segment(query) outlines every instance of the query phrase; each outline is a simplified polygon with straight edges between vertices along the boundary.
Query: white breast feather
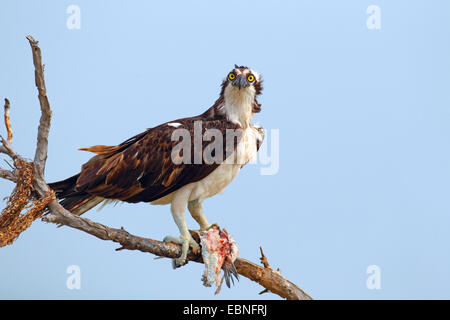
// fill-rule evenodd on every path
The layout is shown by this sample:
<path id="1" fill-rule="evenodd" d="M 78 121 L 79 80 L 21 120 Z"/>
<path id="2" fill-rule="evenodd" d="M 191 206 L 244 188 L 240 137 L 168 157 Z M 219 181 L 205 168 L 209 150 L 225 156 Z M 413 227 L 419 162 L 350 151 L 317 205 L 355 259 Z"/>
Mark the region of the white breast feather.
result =
<path id="1" fill-rule="evenodd" d="M 237 152 L 235 152 L 229 156 L 232 160 L 228 159 L 217 167 L 211 174 L 199 181 L 194 183 L 191 195 L 189 200 L 204 199 L 215 195 L 215 194 L 223 192 L 225 188 L 236 176 L 239 172 L 242 166 L 247 162 L 256 160 L 257 148 L 256 140 L 259 135 L 256 129 L 249 127 L 244 132 L 242 140 L 237 147 Z"/>
<path id="2" fill-rule="evenodd" d="M 240 124 L 242 128 L 247 128 L 253 115 L 252 111 L 253 109 L 255 90 L 253 87 L 248 88 L 245 90 L 240 90 L 236 87 L 232 86 L 227 86 L 224 93 L 226 102 L 223 108 L 226 114 L 228 120 L 234 123 Z"/>

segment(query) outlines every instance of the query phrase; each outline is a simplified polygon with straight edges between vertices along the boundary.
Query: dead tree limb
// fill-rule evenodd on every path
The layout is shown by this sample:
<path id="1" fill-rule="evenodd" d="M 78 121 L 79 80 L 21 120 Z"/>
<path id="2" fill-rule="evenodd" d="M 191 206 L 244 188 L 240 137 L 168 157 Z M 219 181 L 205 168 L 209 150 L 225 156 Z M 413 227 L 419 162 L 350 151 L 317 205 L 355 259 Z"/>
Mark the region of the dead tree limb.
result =
<path id="1" fill-rule="evenodd" d="M 36 40 L 32 36 L 27 36 L 32 52 L 35 71 L 35 79 L 41 110 L 41 115 L 37 137 L 37 145 L 33 162 L 32 190 L 41 207 L 41 215 L 45 205 L 50 213 L 42 218 L 42 221 L 60 224 L 77 229 L 90 234 L 100 239 L 116 242 L 122 246 L 115 250 L 127 249 L 151 253 L 160 257 L 177 258 L 181 253 L 181 247 L 178 245 L 136 236 L 129 233 L 124 229 L 115 229 L 79 216 L 74 215 L 61 206 L 44 180 L 44 175 L 48 146 L 48 138 L 52 113 L 47 95 L 44 76 L 44 67 L 42 63 L 41 51 Z M 293 283 L 281 276 L 280 271 L 274 271 L 270 266 L 261 249 L 263 267 L 239 257 L 234 263 L 239 274 L 260 284 L 265 288 L 264 292 L 270 291 L 286 299 L 311 300 L 310 296 Z M 11 145 L 12 141 L 12 131 L 9 121 L 9 101 L 5 99 L 5 124 L 8 134 L 8 139 L 1 138 L 0 153 L 6 154 L 14 161 L 15 169 L 11 171 L 0 168 L 0 177 L 17 183 L 18 178 L 16 171 L 18 162 L 24 163 L 24 159 L 14 151 Z M 195 254 L 190 250 L 186 260 L 202 263 L 201 254 Z"/>
<path id="2" fill-rule="evenodd" d="M 5 97 L 4 112 L 4 118 L 5 126 L 7 130 L 7 139 L 10 144 L 12 143 L 12 130 L 10 120 L 10 103 L 8 99 L 6 98 Z"/>

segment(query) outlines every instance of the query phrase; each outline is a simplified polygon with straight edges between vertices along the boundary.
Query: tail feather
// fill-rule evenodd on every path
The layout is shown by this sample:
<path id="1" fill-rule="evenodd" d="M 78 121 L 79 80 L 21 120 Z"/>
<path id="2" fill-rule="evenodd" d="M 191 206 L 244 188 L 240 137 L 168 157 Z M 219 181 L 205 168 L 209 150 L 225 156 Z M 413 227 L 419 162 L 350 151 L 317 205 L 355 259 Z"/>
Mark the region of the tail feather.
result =
<path id="1" fill-rule="evenodd" d="M 49 184 L 50 188 L 54 190 L 56 195 L 60 200 L 60 204 L 66 209 L 72 213 L 78 215 L 80 215 L 91 209 L 106 199 L 80 191 L 75 190 L 77 180 L 79 176 L 79 173 L 67 179 Z"/>
<path id="2" fill-rule="evenodd" d="M 90 195 L 86 193 L 82 193 L 76 196 L 67 197 L 60 201 L 60 204 L 66 209 L 72 213 L 77 215 L 81 215 L 87 211 L 98 205 L 100 203 L 104 201 L 104 198 L 99 197 L 94 195 Z"/>
<path id="3" fill-rule="evenodd" d="M 76 193 L 75 188 L 77 180 L 80 174 L 78 174 L 64 180 L 52 183 L 49 184 L 50 188 L 54 190 L 58 198 L 64 198 L 72 194 Z"/>

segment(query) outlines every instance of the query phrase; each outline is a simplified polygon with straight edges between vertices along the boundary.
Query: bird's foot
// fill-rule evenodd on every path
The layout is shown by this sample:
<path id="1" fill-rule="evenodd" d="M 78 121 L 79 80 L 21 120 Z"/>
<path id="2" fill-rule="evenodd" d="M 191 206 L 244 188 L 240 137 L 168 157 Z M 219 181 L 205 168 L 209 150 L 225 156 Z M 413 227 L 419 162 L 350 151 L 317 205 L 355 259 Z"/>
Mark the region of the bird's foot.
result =
<path id="1" fill-rule="evenodd" d="M 200 246 L 199 245 L 191 236 L 187 237 L 181 236 L 177 237 L 171 236 L 166 236 L 163 240 L 165 243 L 169 242 L 181 245 L 182 246 L 182 250 L 181 254 L 179 258 L 173 259 L 173 267 L 176 268 L 180 267 L 186 264 L 187 262 L 186 260 L 189 247 L 191 247 L 193 252 L 197 254 L 200 250 Z"/>
<path id="2" fill-rule="evenodd" d="M 202 233 L 207 232 L 213 228 L 214 228 L 220 231 L 220 228 L 218 224 L 216 223 L 214 223 L 210 225 L 204 225 L 199 229 L 193 230 L 189 230 L 191 235 L 194 239 L 195 241 L 199 243 L 200 241 L 200 237 Z"/>
<path id="3" fill-rule="evenodd" d="M 220 228 L 218 224 L 219 223 L 214 223 L 210 225 L 204 225 L 200 227 L 200 229 L 195 230 L 191 230 L 192 232 L 199 233 L 205 231 L 207 231 L 213 228 L 218 228 L 216 229 L 220 230 Z"/>

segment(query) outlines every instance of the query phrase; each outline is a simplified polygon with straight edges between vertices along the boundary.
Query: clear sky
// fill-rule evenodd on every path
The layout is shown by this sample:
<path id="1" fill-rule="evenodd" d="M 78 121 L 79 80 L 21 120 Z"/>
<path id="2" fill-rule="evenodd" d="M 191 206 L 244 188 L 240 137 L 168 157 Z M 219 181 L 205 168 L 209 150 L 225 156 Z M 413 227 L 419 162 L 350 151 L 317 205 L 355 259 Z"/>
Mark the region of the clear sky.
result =
<path id="1" fill-rule="evenodd" d="M 257 262 L 261 245 L 273 267 L 280 267 L 282 274 L 316 298 L 333 299 L 450 298 L 450 18 L 450 1 L 192 1 L 1 1 L 0 6 L 0 98 L 10 98 L 15 149 L 24 156 L 33 158 L 39 112 L 28 33 L 41 42 L 48 94 L 53 111 L 46 176 L 49 182 L 72 176 L 91 155 L 76 148 L 100 144 L 113 145 L 162 122 L 202 113 L 218 98 L 220 81 L 235 64 L 247 65 L 261 72 L 266 87 L 261 97 L 262 111 L 254 120 L 268 130 L 279 131 L 279 170 L 273 175 L 261 175 L 261 164 L 247 165 L 222 194 L 205 201 L 207 219 L 227 228 L 239 244 L 240 256 Z M 214 289 L 201 286 L 202 265 L 193 263 L 174 271 L 168 259 L 154 260 L 152 255 L 135 251 L 113 251 L 119 245 L 98 239 L 77 230 L 37 221 L 11 246 L 0 248 L 0 298 L 44 298 L 247 299 L 278 298 L 274 294 L 257 295 L 263 288 L 244 278 L 231 289 L 223 288 L 219 296 L 213 296 Z M 84 214 L 87 218 L 115 227 L 123 226 L 131 233 L 156 239 L 179 233 L 167 207 L 144 204 L 123 204 Z M 81 289 L 67 288 L 67 267 L 77 265 L 81 273 Z M 80 28 L 68 29 L 69 5 L 80 8 Z M 1 181 L 0 196 L 8 196 L 13 184 Z M 369 277 L 377 276 L 379 287 L 366 284 Z M 188 214 L 189 227 L 197 227 Z M 378 14 L 367 8 L 375 4 Z M 78 26 L 70 19 L 69 26 Z"/>

